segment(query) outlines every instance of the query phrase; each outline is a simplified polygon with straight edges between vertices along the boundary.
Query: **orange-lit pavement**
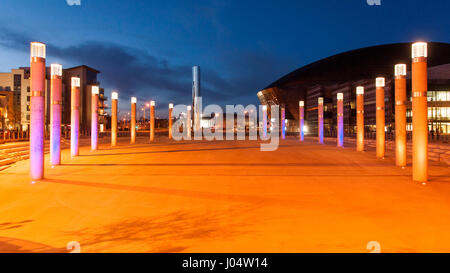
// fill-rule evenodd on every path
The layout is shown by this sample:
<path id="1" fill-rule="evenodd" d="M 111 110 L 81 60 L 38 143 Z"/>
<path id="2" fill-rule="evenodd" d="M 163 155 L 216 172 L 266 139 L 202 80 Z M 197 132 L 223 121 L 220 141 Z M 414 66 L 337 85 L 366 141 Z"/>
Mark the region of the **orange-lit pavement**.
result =
<path id="1" fill-rule="evenodd" d="M 138 137 L 136 145 L 129 145 L 129 138 L 119 138 L 118 146 L 113 148 L 101 143 L 98 152 L 90 152 L 88 147 L 81 147 L 79 157 L 70 160 L 70 150 L 64 150 L 62 154 L 63 165 L 52 168 L 46 164 L 46 180 L 31 184 L 28 171 L 29 160 L 21 161 L 0 173 L 0 252 L 67 252 L 66 246 L 69 241 L 79 241 L 82 252 L 368 252 L 366 246 L 369 241 L 379 241 L 382 252 L 450 252 L 450 173 L 448 165 L 430 162 L 430 182 L 426 185 L 411 182 L 410 157 L 406 169 L 397 169 L 391 150 L 384 161 L 376 159 L 374 149 L 358 154 L 353 146 L 343 149 L 330 145 L 318 145 L 316 139 L 307 139 L 305 143 L 298 142 L 297 138 L 288 138 L 276 152 L 260 152 L 258 142 L 206 142 L 169 142 L 166 137 L 157 137 L 154 143 L 147 145 L 148 137 Z"/>

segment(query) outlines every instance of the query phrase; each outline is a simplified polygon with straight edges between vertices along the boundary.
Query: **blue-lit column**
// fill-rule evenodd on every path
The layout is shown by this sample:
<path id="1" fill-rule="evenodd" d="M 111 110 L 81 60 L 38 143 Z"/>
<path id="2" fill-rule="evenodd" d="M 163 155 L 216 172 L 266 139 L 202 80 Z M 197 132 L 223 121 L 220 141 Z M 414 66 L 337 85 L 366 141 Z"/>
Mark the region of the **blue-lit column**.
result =
<path id="1" fill-rule="evenodd" d="M 299 127 L 300 137 L 300 141 L 304 141 L 304 101 L 299 101 Z"/>
<path id="2" fill-rule="evenodd" d="M 318 139 L 319 143 L 323 144 L 324 142 L 324 122 L 323 117 L 324 119 L 323 106 L 324 101 L 323 97 L 319 97 L 318 100 Z"/>
<path id="3" fill-rule="evenodd" d="M 281 109 L 281 119 L 282 129 L 281 131 L 282 135 L 282 139 L 285 139 L 286 131 L 286 124 L 285 113 L 285 109 L 284 105 Z"/>
<path id="4" fill-rule="evenodd" d="M 344 133 L 343 114 L 344 116 L 343 109 L 343 93 L 337 93 L 337 122 L 338 132 L 337 136 L 338 136 L 337 142 L 337 146 L 340 147 L 344 147 Z"/>

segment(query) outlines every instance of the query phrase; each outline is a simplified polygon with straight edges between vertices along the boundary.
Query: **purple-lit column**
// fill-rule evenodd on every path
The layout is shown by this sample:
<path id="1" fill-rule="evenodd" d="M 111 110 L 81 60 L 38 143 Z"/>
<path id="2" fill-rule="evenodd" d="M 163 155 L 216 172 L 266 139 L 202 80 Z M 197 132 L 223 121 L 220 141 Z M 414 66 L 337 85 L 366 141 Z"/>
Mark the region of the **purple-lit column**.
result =
<path id="1" fill-rule="evenodd" d="M 45 93 L 45 68 L 46 46 L 45 44 L 37 42 L 31 42 L 31 60 L 30 64 L 31 76 L 30 120 L 30 175 L 33 180 L 44 179 L 44 121 L 45 101 L 44 97 Z"/>
<path id="2" fill-rule="evenodd" d="M 319 143 L 323 144 L 324 142 L 324 134 L 323 129 L 324 131 L 323 125 L 324 127 L 323 120 L 324 116 L 323 109 L 323 104 L 324 102 L 323 97 L 319 97 L 318 100 L 318 139 Z"/>
<path id="3" fill-rule="evenodd" d="M 136 97 L 132 97 L 131 100 L 131 121 L 130 125 L 131 133 L 131 144 L 134 144 L 136 139 L 136 105 L 137 99 Z"/>
<path id="4" fill-rule="evenodd" d="M 337 93 L 337 122 L 338 132 L 337 136 L 338 136 L 337 142 L 337 146 L 340 147 L 344 147 L 344 137 L 343 114 L 344 116 L 343 109 L 343 93 Z"/>
<path id="5" fill-rule="evenodd" d="M 285 139 L 286 124 L 285 113 L 285 107 L 282 107 L 281 110 L 281 119 L 282 129 L 281 131 L 282 135 L 282 139 Z"/>
<path id="6" fill-rule="evenodd" d="M 117 145 L 117 129 L 118 101 L 118 93 L 116 92 L 112 92 L 111 96 L 112 100 L 112 104 L 111 113 L 112 114 L 111 119 L 111 146 L 113 147 Z"/>
<path id="7" fill-rule="evenodd" d="M 60 146 L 61 140 L 61 122 L 62 100 L 62 66 L 59 64 L 51 64 L 51 91 L 50 100 L 51 104 L 50 121 L 51 125 L 50 130 L 50 156 L 52 165 L 61 165 L 61 150 Z"/>
<path id="8" fill-rule="evenodd" d="M 304 141 L 304 101 L 299 101 L 299 127 L 300 137 L 300 141 Z"/>
<path id="9" fill-rule="evenodd" d="M 99 87 L 97 86 L 92 86 L 92 92 L 91 97 L 92 95 L 91 104 L 91 150 L 94 151 L 98 149 L 98 107 Z"/>
<path id="10" fill-rule="evenodd" d="M 71 144 L 70 142 L 71 150 L 71 156 L 74 157 L 79 155 L 79 126 L 80 126 L 79 122 L 80 114 L 79 110 L 80 104 L 80 78 L 76 77 L 72 77 L 71 80 Z"/>
<path id="11" fill-rule="evenodd" d="M 154 141 L 155 131 L 155 101 L 151 101 L 150 104 L 150 140 L 151 142 Z"/>

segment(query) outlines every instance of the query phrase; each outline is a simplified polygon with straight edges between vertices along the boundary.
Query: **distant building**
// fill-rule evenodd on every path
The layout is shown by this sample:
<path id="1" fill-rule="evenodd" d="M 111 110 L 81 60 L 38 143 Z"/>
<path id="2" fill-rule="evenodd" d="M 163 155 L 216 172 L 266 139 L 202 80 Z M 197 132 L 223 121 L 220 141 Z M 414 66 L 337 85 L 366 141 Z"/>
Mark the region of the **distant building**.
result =
<path id="1" fill-rule="evenodd" d="M 0 73 L 0 99 L 4 97 L 9 98 L 5 92 L 12 92 L 12 103 L 13 109 L 8 111 L 14 114 L 14 118 L 9 112 L 7 121 L 2 115 L 2 121 L 5 120 L 7 126 L 13 129 L 18 129 L 21 125 L 24 132 L 28 129 L 30 122 L 30 67 L 21 67 L 17 69 L 11 69 L 12 72 Z M 91 107 L 91 88 L 95 85 L 100 85 L 97 79 L 97 75 L 99 71 L 84 65 L 63 70 L 63 90 L 62 95 L 63 99 L 62 120 L 63 125 L 69 125 L 71 108 L 70 103 L 71 93 L 71 77 L 80 77 L 81 81 L 81 92 L 80 97 L 81 101 L 80 110 L 80 128 L 85 129 L 90 129 Z M 46 127 L 48 131 L 50 120 L 50 67 L 46 67 L 45 94 L 45 115 Z M 104 95 L 104 89 L 100 87 L 99 104 L 99 125 L 103 127 L 106 122 L 104 109 L 106 97 Z"/>
<path id="2" fill-rule="evenodd" d="M 376 116 L 375 77 L 385 77 L 385 93 L 386 131 L 393 133 L 395 128 L 395 103 L 394 64 L 407 63 L 407 70 L 411 71 L 411 43 L 401 43 L 363 48 L 335 55 L 313 63 L 292 72 L 281 78 L 257 93 L 261 104 L 270 105 L 281 105 L 286 107 L 286 117 L 289 121 L 288 131 L 298 131 L 298 101 L 305 100 L 305 121 L 310 134 L 317 134 L 317 115 L 318 97 L 324 97 L 324 129 L 325 135 L 334 136 L 336 132 L 337 121 L 336 98 L 337 93 L 344 93 L 344 130 L 347 135 L 355 134 L 356 122 L 356 86 L 364 86 L 364 117 L 366 133 L 375 132 Z M 442 43 L 428 43 L 428 114 L 430 134 L 450 134 L 450 44 Z M 407 106 L 407 130 L 411 132 L 411 73 L 408 71 L 407 82 L 407 95 L 409 102 Z"/>

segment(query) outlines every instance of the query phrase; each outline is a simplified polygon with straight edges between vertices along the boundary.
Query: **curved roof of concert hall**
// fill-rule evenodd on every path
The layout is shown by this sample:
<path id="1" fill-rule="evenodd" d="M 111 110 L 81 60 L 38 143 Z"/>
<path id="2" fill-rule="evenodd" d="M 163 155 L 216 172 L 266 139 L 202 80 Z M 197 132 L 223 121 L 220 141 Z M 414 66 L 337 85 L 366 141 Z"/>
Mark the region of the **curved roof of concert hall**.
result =
<path id="1" fill-rule="evenodd" d="M 410 70 L 411 58 L 411 47 L 412 43 L 397 43 L 368 47 L 354 50 L 338 54 L 315 62 L 300 68 L 284 76 L 271 84 L 264 89 L 294 85 L 299 85 L 310 86 L 318 84 L 337 83 L 370 78 L 374 78 L 377 76 L 392 76 L 394 73 L 394 65 L 400 63 L 404 63 L 408 65 L 408 70 Z M 428 42 L 428 66 L 431 67 L 450 63 L 450 44 L 446 43 L 442 43 Z"/>

